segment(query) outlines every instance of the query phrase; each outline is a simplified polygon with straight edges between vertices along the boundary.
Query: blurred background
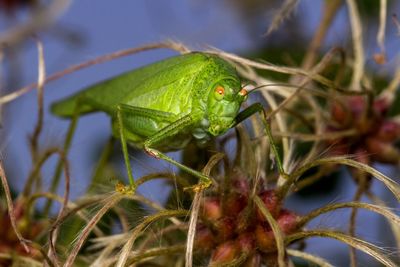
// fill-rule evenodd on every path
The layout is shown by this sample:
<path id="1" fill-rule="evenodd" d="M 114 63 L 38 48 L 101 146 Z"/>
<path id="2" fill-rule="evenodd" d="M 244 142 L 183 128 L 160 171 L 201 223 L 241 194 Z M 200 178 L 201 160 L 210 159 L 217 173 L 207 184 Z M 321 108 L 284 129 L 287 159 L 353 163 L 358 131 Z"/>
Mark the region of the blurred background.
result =
<path id="1" fill-rule="evenodd" d="M 244 56 L 281 64 L 298 66 L 320 22 L 326 1 L 306 0 L 298 1 L 294 12 L 270 34 L 266 34 L 274 16 L 284 1 L 247 0 L 223 0 L 157 1 L 153 0 L 115 1 L 98 0 L 94 1 L 65 1 L 64 6 L 60 6 L 54 19 L 38 26 L 37 36 L 43 41 L 47 74 L 51 74 L 70 66 L 110 52 L 169 39 L 179 41 L 192 48 L 201 50 L 209 46 Z M 61 145 L 69 122 L 55 117 L 48 112 L 50 104 L 87 86 L 126 71 L 177 54 L 164 49 L 146 52 L 91 67 L 64 77 L 45 86 L 45 127 L 41 142 L 44 147 Z M 2 106 L 1 115 L 2 122 L 0 152 L 13 190 L 20 191 L 31 167 L 31 161 L 27 137 L 33 130 L 37 116 L 37 96 L 34 91 Z M 102 147 L 110 136 L 109 117 L 99 113 L 86 116 L 80 120 L 70 152 L 72 198 L 76 198 L 86 191 L 88 180 Z M 37 49 L 34 39 L 27 35 L 10 43 L 6 48 L 1 71 L 1 95 L 6 94 L 37 80 Z M 379 0 L 358 1 L 363 20 L 367 67 L 378 75 L 390 76 L 399 60 L 396 56 L 400 43 L 398 29 L 388 15 L 386 49 L 387 64 L 378 66 L 372 58 L 374 54 L 380 52 L 376 40 Z M 300 214 L 333 201 L 350 201 L 356 186 L 344 171 L 290 198 L 287 205 Z M 0 41 L 7 37 L 7 33 L 19 25 L 28 24 L 33 15 L 39 13 L 39 1 L 30 0 L 0 0 Z M 321 49 L 321 54 L 334 46 L 339 46 L 351 51 L 351 32 L 346 5 L 342 4 L 338 10 Z M 358 234 L 377 244 L 391 242 L 387 224 L 376 215 L 361 211 L 358 220 Z M 337 266 L 348 266 L 348 248 L 337 242 L 324 239 L 312 239 L 307 242 L 306 251 L 315 252 Z M 155 170 L 174 170 L 171 166 L 138 152 L 132 154 L 133 172 L 136 177 Z M 331 214 L 315 221 L 313 225 L 324 225 L 346 230 L 349 212 L 342 211 L 336 215 Z M 153 182 L 141 187 L 141 192 L 162 203 L 168 194 L 162 182 Z M 393 201 L 380 183 L 374 183 L 374 191 L 389 203 Z M 398 171 L 386 166 L 377 166 L 390 177 L 398 179 Z M 396 14 L 399 10 L 399 1 L 389 1 L 388 14 Z M 51 159 L 42 177 L 51 177 L 55 159 Z M 360 266 L 372 266 L 368 257 L 360 257 Z M 173 153 L 173 157 L 179 159 L 180 153 Z M 121 172 L 125 171 L 121 163 Z"/>

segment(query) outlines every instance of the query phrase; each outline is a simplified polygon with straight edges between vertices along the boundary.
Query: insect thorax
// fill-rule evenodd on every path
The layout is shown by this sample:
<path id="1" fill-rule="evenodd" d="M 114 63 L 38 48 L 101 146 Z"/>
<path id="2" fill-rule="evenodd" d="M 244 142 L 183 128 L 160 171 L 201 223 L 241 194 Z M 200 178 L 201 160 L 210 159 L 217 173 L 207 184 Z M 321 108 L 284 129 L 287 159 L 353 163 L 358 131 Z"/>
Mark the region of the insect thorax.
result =
<path id="1" fill-rule="evenodd" d="M 208 55 L 210 63 L 206 65 L 193 81 L 194 88 L 196 88 L 193 93 L 193 113 L 202 114 L 198 120 L 192 131 L 193 136 L 201 145 L 208 141 L 212 137 L 224 132 L 229 128 L 239 110 L 241 102 L 239 104 L 235 98 L 240 89 L 241 83 L 236 71 L 230 64 L 216 56 Z M 222 85 L 226 86 L 226 90 L 231 98 L 220 101 L 220 107 L 210 100 L 214 96 L 216 88 Z M 227 117 L 222 119 L 221 116 L 225 116 L 227 115 L 232 115 L 232 121 L 227 122 Z M 231 110 L 234 112 L 227 112 L 230 114 L 226 114 L 226 110 Z M 195 110 L 197 107 L 198 111 Z"/>

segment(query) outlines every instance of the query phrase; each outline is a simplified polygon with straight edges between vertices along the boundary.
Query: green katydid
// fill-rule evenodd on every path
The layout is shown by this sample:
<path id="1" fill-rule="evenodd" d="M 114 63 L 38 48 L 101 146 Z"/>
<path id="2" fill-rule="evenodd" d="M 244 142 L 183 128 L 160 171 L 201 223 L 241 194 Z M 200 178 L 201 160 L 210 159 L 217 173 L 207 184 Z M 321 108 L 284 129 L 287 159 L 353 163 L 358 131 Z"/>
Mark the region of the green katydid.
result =
<path id="1" fill-rule="evenodd" d="M 241 81 L 235 69 L 230 63 L 215 55 L 199 52 L 195 52 L 170 58 L 139 68 L 90 87 L 66 99 L 53 104 L 51 109 L 53 113 L 61 117 L 74 118 L 87 113 L 101 111 L 107 113 L 111 118 L 113 136 L 121 139 L 125 163 L 132 191 L 137 188 L 133 177 L 128 154 L 127 143 L 145 150 L 148 154 L 165 160 L 200 179 L 197 189 L 208 187 L 211 183 L 210 178 L 195 170 L 183 165 L 167 156 L 162 152 L 181 149 L 193 138 L 202 144 L 211 138 L 209 137 L 221 135 L 241 121 L 255 113 L 263 110 L 261 104 L 254 104 L 246 109 L 239 113 L 241 104 L 247 97 L 247 91 L 241 87 Z"/>

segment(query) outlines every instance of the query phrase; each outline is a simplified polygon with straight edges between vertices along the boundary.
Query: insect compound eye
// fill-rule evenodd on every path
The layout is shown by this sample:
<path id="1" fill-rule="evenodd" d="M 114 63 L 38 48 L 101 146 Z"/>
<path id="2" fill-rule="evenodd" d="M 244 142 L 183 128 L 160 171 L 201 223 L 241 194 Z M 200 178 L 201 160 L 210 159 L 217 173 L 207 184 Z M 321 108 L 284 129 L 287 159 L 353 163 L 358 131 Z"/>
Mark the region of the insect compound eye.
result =
<path id="1" fill-rule="evenodd" d="M 221 86 L 217 86 L 214 92 L 214 95 L 217 100 L 222 100 L 225 94 L 225 89 Z"/>
<path id="2" fill-rule="evenodd" d="M 242 88 L 239 92 L 239 95 L 243 97 L 245 102 L 246 98 L 247 100 L 248 95 L 248 91 L 246 89 Z"/>

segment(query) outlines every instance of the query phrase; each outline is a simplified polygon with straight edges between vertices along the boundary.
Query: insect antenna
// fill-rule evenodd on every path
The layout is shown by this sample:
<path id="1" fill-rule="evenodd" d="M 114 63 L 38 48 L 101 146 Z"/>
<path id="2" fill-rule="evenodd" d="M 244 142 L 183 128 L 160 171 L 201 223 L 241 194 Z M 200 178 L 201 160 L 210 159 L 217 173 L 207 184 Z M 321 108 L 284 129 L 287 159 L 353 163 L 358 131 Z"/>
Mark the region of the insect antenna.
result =
<path id="1" fill-rule="evenodd" d="M 269 83 L 271 84 L 267 84 L 259 85 L 253 88 L 248 91 L 248 94 L 252 93 L 260 89 L 272 86 L 290 87 L 294 87 L 296 86 L 284 83 Z M 245 87 L 249 85 L 250 85 L 250 83 L 244 86 Z"/>

